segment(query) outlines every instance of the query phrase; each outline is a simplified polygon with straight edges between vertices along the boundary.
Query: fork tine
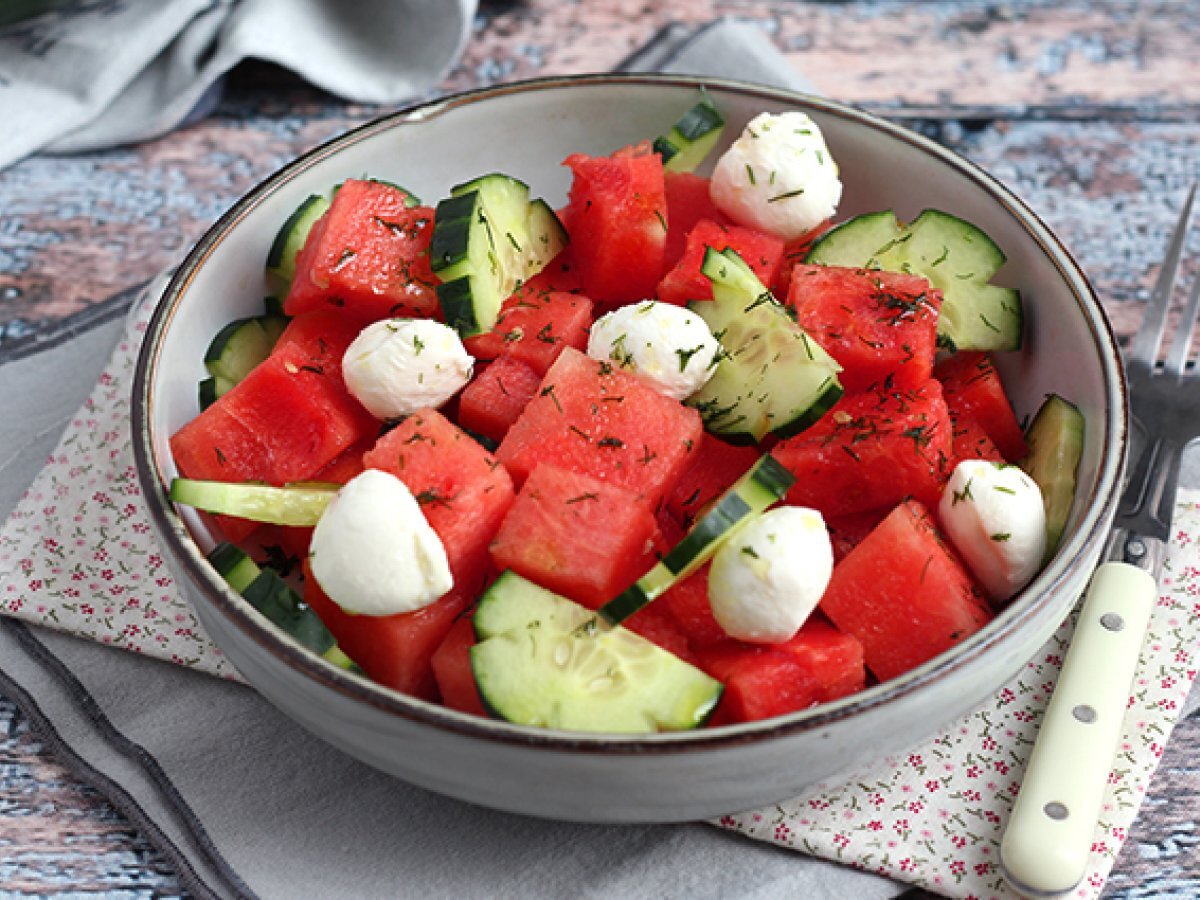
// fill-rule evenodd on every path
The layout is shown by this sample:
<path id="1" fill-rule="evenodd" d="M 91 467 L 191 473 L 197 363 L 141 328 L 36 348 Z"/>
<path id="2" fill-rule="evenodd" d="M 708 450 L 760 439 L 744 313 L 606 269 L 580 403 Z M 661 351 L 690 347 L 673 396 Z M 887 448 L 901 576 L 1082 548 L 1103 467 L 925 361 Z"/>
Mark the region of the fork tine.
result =
<path id="1" fill-rule="evenodd" d="M 1184 313 L 1173 333 L 1171 349 L 1165 363 L 1165 373 L 1169 378 L 1181 379 L 1186 367 L 1192 343 L 1192 337 L 1200 307 L 1200 278 L 1196 278 Z"/>
<path id="2" fill-rule="evenodd" d="M 1179 269 L 1197 187 L 1193 182 L 1182 208 L 1178 223 L 1172 235 L 1164 261 L 1148 302 L 1140 328 L 1133 342 L 1126 366 L 1130 375 L 1148 374 L 1155 366 L 1166 323 L 1166 315 L 1174 285 Z"/>

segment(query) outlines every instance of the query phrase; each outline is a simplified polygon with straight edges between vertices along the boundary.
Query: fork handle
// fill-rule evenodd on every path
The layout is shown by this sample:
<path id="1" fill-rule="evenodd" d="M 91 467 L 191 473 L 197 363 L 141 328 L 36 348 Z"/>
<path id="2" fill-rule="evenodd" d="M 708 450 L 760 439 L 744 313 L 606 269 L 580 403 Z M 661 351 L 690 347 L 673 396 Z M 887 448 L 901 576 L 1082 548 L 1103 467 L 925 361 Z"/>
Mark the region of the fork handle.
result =
<path id="1" fill-rule="evenodd" d="M 1016 889 L 1034 897 L 1052 896 L 1070 891 L 1083 878 L 1143 641 L 1157 593 L 1155 577 L 1141 568 L 1121 562 L 1106 562 L 1094 574 L 1053 694 L 1049 703 L 1001 844 L 1000 856 L 1005 876 Z"/>

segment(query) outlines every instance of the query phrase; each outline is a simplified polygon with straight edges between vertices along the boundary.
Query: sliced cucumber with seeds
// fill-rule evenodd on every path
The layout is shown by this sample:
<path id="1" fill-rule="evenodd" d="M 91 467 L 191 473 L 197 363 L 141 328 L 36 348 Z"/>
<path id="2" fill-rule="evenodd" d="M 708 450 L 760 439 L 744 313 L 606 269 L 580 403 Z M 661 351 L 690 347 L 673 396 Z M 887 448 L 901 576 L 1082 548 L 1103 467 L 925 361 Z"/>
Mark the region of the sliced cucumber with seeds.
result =
<path id="1" fill-rule="evenodd" d="M 1074 499 L 1078 466 L 1082 455 L 1086 421 L 1078 408 L 1058 395 L 1049 394 L 1026 431 L 1029 454 L 1019 465 L 1038 485 L 1041 490 L 1045 510 L 1047 538 L 1043 564 L 1049 561 L 1059 545 Z"/>
<path id="2" fill-rule="evenodd" d="M 739 527 L 784 497 L 795 481 L 794 475 L 769 454 L 765 454 L 744 474 L 698 519 L 685 537 L 673 548 L 644 576 L 600 609 L 601 616 L 613 623 L 622 622 L 710 560 L 724 541 Z"/>
<path id="3" fill-rule="evenodd" d="M 708 430 L 734 442 L 757 442 L 769 432 L 781 437 L 793 436 L 816 422 L 844 393 L 837 376 L 842 367 L 799 326 L 788 310 L 777 301 L 738 254 L 730 248 L 722 252 L 707 247 L 701 270 L 712 281 L 714 300 L 691 302 L 688 307 L 703 318 L 719 341 L 724 351 L 710 381 L 685 402 L 699 410 Z"/>
<path id="4" fill-rule="evenodd" d="M 706 91 L 701 89 L 701 98 L 676 123 L 668 134 L 658 137 L 653 143 L 653 150 L 661 156 L 666 170 L 676 172 L 690 172 L 695 170 L 717 144 L 725 127 L 725 121 Z"/>
<path id="5" fill-rule="evenodd" d="M 314 527 L 325 509 L 342 485 L 314 482 L 297 483 L 280 487 L 256 483 L 240 483 L 209 481 L 174 477 L 169 488 L 169 500 L 215 514 L 228 515 L 268 524 Z"/>
<path id="6" fill-rule="evenodd" d="M 483 704 L 499 717 L 518 724 L 566 730 L 615 733 L 645 733 L 696 728 L 706 722 L 724 690 L 720 682 L 632 631 L 603 622 L 596 613 L 510 572 L 505 572 L 484 592 L 473 620 L 479 642 L 470 649 L 472 668 Z"/>
<path id="7" fill-rule="evenodd" d="M 528 186 L 514 178 L 494 173 L 454 187 L 451 197 L 438 203 L 430 249 L 431 266 L 442 282 L 436 288 L 445 321 L 465 336 L 481 333 L 494 326 L 502 304 L 520 284 L 537 273 L 567 245 L 567 234 L 551 208 L 543 201 L 530 201 Z"/>
<path id="8" fill-rule="evenodd" d="M 874 268 L 920 275 L 944 294 L 938 322 L 938 343 L 948 350 L 1014 350 L 1020 347 L 1024 316 L 1019 291 L 991 284 L 990 279 L 1007 260 L 1001 249 L 979 227 L 950 214 L 932 209 L 924 211 L 908 225 L 901 225 L 890 211 L 866 214 L 842 223 L 815 241 L 805 260 L 815 264 Z"/>
<path id="9" fill-rule="evenodd" d="M 321 620 L 303 601 L 299 595 L 276 571 L 267 567 L 260 567 L 241 549 L 229 543 L 220 543 L 208 556 L 209 561 L 232 588 L 239 593 L 270 621 L 307 648 L 343 668 L 351 669 L 355 665 L 336 645 L 335 639 Z"/>
<path id="10" fill-rule="evenodd" d="M 306 198 L 284 222 L 269 249 L 266 264 L 267 271 L 285 284 L 290 284 L 295 274 L 296 258 L 303 247 L 313 226 L 330 207 L 330 200 L 323 196 L 314 194 Z"/>

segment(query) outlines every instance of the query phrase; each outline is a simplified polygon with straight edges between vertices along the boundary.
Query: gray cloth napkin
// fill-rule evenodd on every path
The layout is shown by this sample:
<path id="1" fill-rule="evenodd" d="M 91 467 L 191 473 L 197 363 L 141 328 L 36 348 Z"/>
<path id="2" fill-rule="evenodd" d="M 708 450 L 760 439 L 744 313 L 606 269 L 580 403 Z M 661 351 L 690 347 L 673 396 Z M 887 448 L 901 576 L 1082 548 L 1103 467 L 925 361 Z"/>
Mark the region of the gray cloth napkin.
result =
<path id="1" fill-rule="evenodd" d="M 220 78 L 239 61 L 252 58 L 280 64 L 325 90 L 358 102 L 392 104 L 421 95 L 437 83 L 459 54 L 472 26 L 476 0 L 218 0 L 125 0 L 121 2 L 56 4 L 45 14 L 0 28 L 0 165 L 0 169 L 38 150 L 69 152 L 113 146 L 160 135 L 213 104 Z"/>

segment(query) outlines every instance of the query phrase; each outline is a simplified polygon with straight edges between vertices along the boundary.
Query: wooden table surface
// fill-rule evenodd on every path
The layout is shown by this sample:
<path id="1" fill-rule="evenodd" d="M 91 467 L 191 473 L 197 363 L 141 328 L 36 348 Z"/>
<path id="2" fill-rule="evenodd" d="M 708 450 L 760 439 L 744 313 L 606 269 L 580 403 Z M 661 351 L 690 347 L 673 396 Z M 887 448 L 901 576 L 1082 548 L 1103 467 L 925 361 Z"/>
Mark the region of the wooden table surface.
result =
<path id="1" fill-rule="evenodd" d="M 1057 230 L 1091 276 L 1123 338 L 1134 331 L 1180 199 L 1200 169 L 1200 6 L 1195 0 L 1012 0 L 1008 2 L 731 0 L 623 0 L 483 2 L 467 53 L 438 89 L 454 91 L 531 76 L 609 70 L 670 23 L 700 24 L 725 14 L 761 26 L 823 93 L 910 124 L 983 165 L 1019 194 Z M 218 111 L 200 123 L 143 146 L 68 158 L 34 157 L 0 172 L 0 359 L 31 352 L 38 342 L 117 312 L 132 289 L 172 263 L 242 193 L 295 154 L 383 111 L 324 96 L 265 66 L 236 69 Z M 15 704 L 0 697 L 0 894 L 17 896 L 83 891 L 145 896 L 180 893 L 179 883 L 160 855 L 93 790 L 77 782 L 45 751 Z M 1200 718 L 1178 725 L 1151 791 L 1105 892 L 1106 897 L 1200 896 Z"/>

